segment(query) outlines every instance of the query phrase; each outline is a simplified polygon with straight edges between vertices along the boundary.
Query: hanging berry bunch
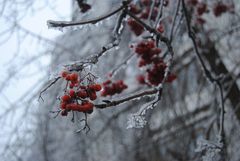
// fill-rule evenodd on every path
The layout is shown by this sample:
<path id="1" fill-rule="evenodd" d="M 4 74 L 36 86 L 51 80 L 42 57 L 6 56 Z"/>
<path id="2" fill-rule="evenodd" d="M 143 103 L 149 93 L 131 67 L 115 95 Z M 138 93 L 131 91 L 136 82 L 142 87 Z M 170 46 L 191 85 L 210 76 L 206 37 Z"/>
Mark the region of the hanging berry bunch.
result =
<path id="1" fill-rule="evenodd" d="M 102 88 L 100 84 L 96 84 L 94 81 L 94 77 L 96 77 L 89 73 L 85 76 L 82 78 L 80 78 L 79 73 L 75 72 L 62 71 L 61 76 L 67 83 L 66 84 L 66 88 L 63 96 L 61 96 L 61 101 L 60 105 L 61 113 L 62 116 L 67 116 L 68 112 L 73 111 L 81 112 L 86 113 L 92 113 L 94 105 L 91 101 L 97 100 L 97 96 L 96 92 L 99 92 Z M 84 84 L 87 82 L 87 85 Z"/>
<path id="2" fill-rule="evenodd" d="M 213 14 L 217 17 L 218 17 L 227 12 L 234 13 L 233 11 L 234 9 L 234 5 L 232 4 L 228 5 L 230 4 L 225 4 L 221 2 L 219 2 L 215 4 L 213 8 Z"/>
<path id="3" fill-rule="evenodd" d="M 192 7 L 193 11 L 197 14 L 194 15 L 196 15 L 195 19 L 195 23 L 198 24 L 202 25 L 206 23 L 206 21 L 203 17 L 204 14 L 206 14 L 210 13 L 211 10 L 212 12 L 215 17 L 219 17 L 223 14 L 228 12 L 230 13 L 234 13 L 234 5 L 232 3 L 226 4 L 222 2 L 218 2 L 213 4 L 213 7 L 208 7 L 211 6 L 207 3 L 203 2 L 199 0 L 188 0 L 187 3 L 188 5 Z"/>
<path id="4" fill-rule="evenodd" d="M 119 94 L 123 92 L 123 90 L 127 89 L 128 86 L 122 81 L 124 80 L 119 80 L 115 82 L 110 81 L 112 80 L 108 80 L 104 82 L 103 85 L 103 90 L 101 94 L 101 96 L 111 96 L 115 94 Z"/>
<path id="5" fill-rule="evenodd" d="M 142 74 L 138 76 L 137 75 L 137 79 L 140 84 L 146 84 L 150 86 L 156 86 L 160 84 L 163 80 L 165 76 L 165 71 L 167 66 L 163 59 L 160 55 L 161 54 L 161 50 L 160 48 L 156 46 L 156 40 L 152 39 L 144 39 L 135 45 L 131 45 L 131 48 L 134 48 L 134 51 L 137 55 L 139 59 L 138 67 L 143 68 L 144 68 L 146 74 Z M 147 21 L 149 20 L 153 22 L 155 22 L 158 15 L 160 3 L 160 1 L 156 0 L 157 1 L 146 0 L 142 0 L 130 5 L 129 9 L 133 14 L 143 21 Z M 137 36 L 141 35 L 144 31 L 144 30 L 143 26 L 131 18 L 128 19 L 128 24 L 130 28 L 131 31 Z M 161 22 L 156 26 L 156 30 L 160 33 L 164 33 L 164 26 L 163 22 L 159 21 Z M 169 73 L 168 72 L 166 80 L 164 81 L 169 82 L 171 82 L 176 79 L 176 75 Z M 168 6 L 169 2 L 170 1 L 164 1 L 164 7 Z M 201 11 L 203 13 L 206 9 L 203 4 Z"/>
<path id="6" fill-rule="evenodd" d="M 138 82 L 141 84 L 146 84 L 156 86 L 160 84 L 164 78 L 165 74 L 165 70 L 167 66 L 162 57 L 160 56 L 161 50 L 160 48 L 156 47 L 155 42 L 155 40 L 144 40 L 140 42 L 136 44 L 136 45 L 134 48 L 135 53 L 136 53 L 140 60 L 138 66 L 141 67 L 145 67 L 145 69 L 146 75 L 139 75 L 137 78 Z M 168 78 L 167 76 L 166 82 L 171 82 L 176 79 L 176 75 L 168 73 Z"/>
<path id="7" fill-rule="evenodd" d="M 131 4 L 129 7 L 129 11 L 134 14 L 138 17 L 143 20 L 147 20 L 149 17 L 150 16 L 150 19 L 154 21 L 156 20 L 158 13 L 158 11 L 159 1 L 155 1 L 155 5 L 152 11 L 151 13 L 151 9 L 151 0 L 142 0 L 136 4 Z M 144 29 L 142 25 L 141 25 L 133 19 L 132 18 L 128 18 L 128 21 L 127 21 L 131 31 L 137 36 L 141 35 L 144 31 Z"/>

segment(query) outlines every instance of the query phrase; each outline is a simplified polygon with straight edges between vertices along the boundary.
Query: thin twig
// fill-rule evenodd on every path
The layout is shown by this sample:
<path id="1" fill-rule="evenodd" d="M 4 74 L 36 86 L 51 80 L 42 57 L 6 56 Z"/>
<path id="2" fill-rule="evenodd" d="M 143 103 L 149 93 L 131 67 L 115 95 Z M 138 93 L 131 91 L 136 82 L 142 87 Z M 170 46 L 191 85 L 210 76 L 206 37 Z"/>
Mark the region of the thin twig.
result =
<path id="1" fill-rule="evenodd" d="M 128 61 L 136 54 L 133 53 L 127 57 L 124 61 L 115 68 L 112 70 L 110 74 L 113 76 L 114 76 L 116 72 L 118 72 L 121 68 L 122 66 L 127 65 Z"/>
<path id="2" fill-rule="evenodd" d="M 158 11 L 158 13 L 154 27 L 155 29 L 159 23 L 160 23 L 162 15 L 163 10 L 163 6 L 164 0 L 161 0 L 160 3 L 160 11 Z"/>
<path id="3" fill-rule="evenodd" d="M 189 36 L 193 43 L 194 49 L 200 63 L 203 68 L 204 72 L 206 76 L 210 81 L 210 82 L 215 83 L 218 87 L 220 91 L 221 101 L 221 106 L 220 121 L 219 138 L 219 142 L 222 146 L 222 150 L 224 153 L 225 149 L 225 142 L 224 125 L 224 115 L 225 111 L 224 102 L 223 90 L 222 85 L 220 81 L 220 77 L 214 78 L 211 73 L 207 68 L 202 58 L 198 49 L 197 43 L 195 39 L 195 35 L 191 28 L 191 23 L 190 21 L 188 12 L 186 7 L 185 4 L 184 0 L 182 0 L 182 6 L 184 14 L 186 19 L 186 23 L 188 31 Z M 224 156 L 225 155 L 221 156 L 224 157 Z"/>
<path id="4" fill-rule="evenodd" d="M 58 76 L 60 77 L 57 77 L 49 84 L 42 90 L 41 91 L 39 95 L 38 101 L 41 99 L 43 101 L 45 100 L 42 98 L 42 94 L 53 85 L 62 77 Z"/>
<path id="5" fill-rule="evenodd" d="M 174 17 L 173 22 L 171 27 L 170 36 L 170 42 L 172 42 L 173 37 L 173 33 L 175 25 L 176 19 L 177 18 L 180 6 L 181 0 L 178 0 L 177 7 Z"/>
<path id="6" fill-rule="evenodd" d="M 69 21 L 58 21 L 48 20 L 47 23 L 49 27 L 59 27 L 76 26 L 88 24 L 96 24 L 98 22 L 108 18 L 114 15 L 125 8 L 131 1 L 126 1 L 126 3 L 123 3 L 123 5 L 115 9 L 109 13 L 106 14 L 93 19 L 88 20 L 84 21 L 75 22 Z"/>
<path id="7" fill-rule="evenodd" d="M 149 90 L 138 93 L 134 95 L 132 95 L 128 97 L 122 99 L 110 101 L 110 102 L 103 104 L 96 104 L 95 107 L 98 108 L 102 109 L 113 106 L 116 106 L 128 101 L 132 100 L 148 95 L 152 95 L 158 92 L 159 90 L 156 88 Z"/>

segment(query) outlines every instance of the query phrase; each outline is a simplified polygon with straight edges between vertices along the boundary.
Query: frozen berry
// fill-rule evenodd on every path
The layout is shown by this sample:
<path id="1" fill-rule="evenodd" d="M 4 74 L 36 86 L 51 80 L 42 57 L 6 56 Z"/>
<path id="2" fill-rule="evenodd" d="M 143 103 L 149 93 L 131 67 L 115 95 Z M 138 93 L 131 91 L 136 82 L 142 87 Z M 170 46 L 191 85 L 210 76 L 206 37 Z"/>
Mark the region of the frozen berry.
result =
<path id="1" fill-rule="evenodd" d="M 75 95 L 75 91 L 72 89 L 70 90 L 69 91 L 69 95 L 72 97 L 76 96 Z"/>
<path id="2" fill-rule="evenodd" d="M 68 95 L 63 95 L 61 98 L 62 101 L 67 102 L 71 100 L 71 97 Z"/>

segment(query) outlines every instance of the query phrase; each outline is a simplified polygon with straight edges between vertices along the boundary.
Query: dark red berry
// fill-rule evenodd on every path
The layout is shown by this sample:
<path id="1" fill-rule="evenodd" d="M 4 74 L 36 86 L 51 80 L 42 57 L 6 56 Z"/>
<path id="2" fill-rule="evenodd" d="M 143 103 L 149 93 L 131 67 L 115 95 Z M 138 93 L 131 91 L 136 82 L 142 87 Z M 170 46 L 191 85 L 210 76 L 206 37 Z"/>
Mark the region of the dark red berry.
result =
<path id="1" fill-rule="evenodd" d="M 70 97 L 74 97 L 75 96 L 75 92 L 72 88 L 70 91 L 69 89 L 69 93 Z"/>
<path id="2" fill-rule="evenodd" d="M 213 9 L 214 15 L 217 17 L 221 16 L 223 13 L 227 12 L 228 8 L 227 5 L 221 3 L 217 3 Z"/>
<path id="3" fill-rule="evenodd" d="M 133 31 L 134 32 L 136 36 L 137 36 L 141 35 L 144 31 L 144 27 L 134 20 L 130 18 L 129 18 L 127 22 L 132 32 Z"/>
<path id="4" fill-rule="evenodd" d="M 137 79 L 140 84 L 145 84 L 146 82 L 145 83 L 145 79 L 144 75 L 139 75 L 138 74 Z"/>
<path id="5" fill-rule="evenodd" d="M 61 74 L 61 75 L 64 79 L 68 74 L 68 72 L 66 71 L 62 71 Z"/>
<path id="6" fill-rule="evenodd" d="M 77 96 L 83 99 L 87 98 L 87 92 L 85 90 L 81 90 L 77 92 Z"/>
<path id="7" fill-rule="evenodd" d="M 96 91 L 100 91 L 102 88 L 100 84 L 95 84 L 94 87 L 95 92 Z"/>
<path id="8" fill-rule="evenodd" d="M 65 102 L 69 102 L 71 99 L 72 98 L 68 95 L 63 95 L 61 98 L 61 100 Z"/>

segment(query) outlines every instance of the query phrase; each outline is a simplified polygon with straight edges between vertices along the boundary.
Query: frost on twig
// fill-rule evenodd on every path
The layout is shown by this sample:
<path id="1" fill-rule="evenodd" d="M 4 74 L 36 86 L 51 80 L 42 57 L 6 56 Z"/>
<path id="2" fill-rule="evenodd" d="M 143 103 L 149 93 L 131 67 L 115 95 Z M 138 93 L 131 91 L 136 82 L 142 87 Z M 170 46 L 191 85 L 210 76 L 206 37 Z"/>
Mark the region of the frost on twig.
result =
<path id="1" fill-rule="evenodd" d="M 159 100 L 159 96 L 157 91 L 155 95 L 154 94 L 154 99 L 150 102 L 147 103 L 143 105 L 137 113 L 133 114 L 132 114 L 128 117 L 127 128 L 127 129 L 134 128 L 143 128 L 147 123 L 146 119 L 145 118 L 145 117 L 147 110 L 152 109 L 156 106 L 156 104 Z"/>
<path id="2" fill-rule="evenodd" d="M 219 161 L 221 160 L 221 156 L 220 154 L 222 150 L 222 145 L 218 143 L 212 142 L 208 140 L 202 139 L 198 139 L 197 144 L 197 149 L 194 151 L 199 152 L 200 152 L 204 153 L 203 158 L 202 156 L 203 161 Z"/>
<path id="3" fill-rule="evenodd" d="M 145 120 L 145 116 L 137 114 L 131 114 L 128 119 L 127 125 L 127 129 L 134 128 L 142 128 L 146 125 L 147 121 Z"/>
<path id="4" fill-rule="evenodd" d="M 131 1 L 126 1 L 126 3 L 125 3 L 121 6 L 120 6 L 112 11 L 104 15 L 91 19 L 84 21 L 79 21 L 75 22 L 69 21 L 59 21 L 49 20 L 47 21 L 47 25 L 49 28 L 53 28 L 60 27 L 62 28 L 70 26 L 76 26 L 88 24 L 96 24 L 96 23 L 108 18 L 114 15 L 125 8 L 130 2 Z"/>

